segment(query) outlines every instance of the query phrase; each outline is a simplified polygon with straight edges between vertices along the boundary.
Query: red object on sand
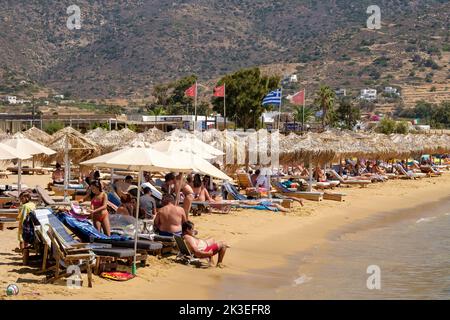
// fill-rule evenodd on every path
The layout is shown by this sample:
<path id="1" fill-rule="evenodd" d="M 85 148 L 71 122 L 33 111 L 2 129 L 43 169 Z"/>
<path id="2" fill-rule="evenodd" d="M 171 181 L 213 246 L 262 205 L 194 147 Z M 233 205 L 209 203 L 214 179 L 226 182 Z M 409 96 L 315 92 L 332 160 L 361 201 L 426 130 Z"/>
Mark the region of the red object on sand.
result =
<path id="1" fill-rule="evenodd" d="M 100 275 L 100 277 L 112 280 L 119 281 L 126 281 L 134 278 L 135 276 L 132 274 L 128 272 L 123 272 L 118 271 L 114 272 L 102 272 Z"/>

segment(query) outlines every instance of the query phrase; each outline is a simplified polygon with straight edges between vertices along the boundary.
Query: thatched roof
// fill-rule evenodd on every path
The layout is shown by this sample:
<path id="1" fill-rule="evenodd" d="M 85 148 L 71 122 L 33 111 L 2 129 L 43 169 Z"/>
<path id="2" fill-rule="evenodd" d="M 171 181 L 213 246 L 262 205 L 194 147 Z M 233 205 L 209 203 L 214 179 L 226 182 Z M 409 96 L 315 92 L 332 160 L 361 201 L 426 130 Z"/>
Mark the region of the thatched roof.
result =
<path id="1" fill-rule="evenodd" d="M 47 146 L 53 150 L 57 151 L 56 158 L 59 161 L 63 161 L 66 143 L 67 140 L 69 152 L 69 156 L 72 162 L 77 163 L 81 162 L 99 154 L 100 154 L 100 147 L 98 144 L 87 138 L 82 134 L 76 130 L 70 127 L 67 127 L 53 134 L 52 139 Z"/>
<path id="2" fill-rule="evenodd" d="M 45 145 L 51 141 L 52 140 L 52 136 L 44 131 L 41 130 L 33 126 L 29 129 L 21 133 L 25 136 L 25 137 L 31 140 L 41 144 Z"/>

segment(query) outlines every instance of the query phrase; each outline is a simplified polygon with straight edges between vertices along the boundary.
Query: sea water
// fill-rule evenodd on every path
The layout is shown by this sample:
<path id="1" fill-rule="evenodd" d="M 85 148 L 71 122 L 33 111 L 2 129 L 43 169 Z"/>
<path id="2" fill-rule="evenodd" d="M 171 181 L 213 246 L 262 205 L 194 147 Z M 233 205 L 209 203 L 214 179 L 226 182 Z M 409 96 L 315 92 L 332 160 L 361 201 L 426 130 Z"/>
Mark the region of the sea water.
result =
<path id="1" fill-rule="evenodd" d="M 334 232 L 330 234 L 326 245 L 288 257 L 287 265 L 276 269 L 266 270 L 255 270 L 244 276 L 226 277 L 216 292 L 215 298 L 226 299 L 230 298 L 239 299 L 249 298 L 262 299 L 450 299 L 450 200 L 399 212 L 387 212 L 383 214 Z"/>

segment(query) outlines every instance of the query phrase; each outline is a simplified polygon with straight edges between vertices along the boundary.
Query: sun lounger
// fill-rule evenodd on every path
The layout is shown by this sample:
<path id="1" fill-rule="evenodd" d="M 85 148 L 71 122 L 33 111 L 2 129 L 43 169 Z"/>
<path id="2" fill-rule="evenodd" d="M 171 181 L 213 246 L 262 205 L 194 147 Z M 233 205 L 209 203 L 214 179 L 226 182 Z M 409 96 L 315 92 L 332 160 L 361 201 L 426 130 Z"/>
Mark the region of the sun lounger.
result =
<path id="1" fill-rule="evenodd" d="M 272 186 L 276 189 L 277 193 L 279 193 L 284 196 L 299 198 L 314 201 L 322 201 L 323 199 L 323 193 L 321 192 L 312 192 L 294 191 L 287 188 L 280 182 L 279 181 L 275 181 Z"/>
<path id="2" fill-rule="evenodd" d="M 431 166 L 427 165 L 422 165 L 421 167 L 420 165 L 421 172 L 426 174 L 431 177 L 436 177 L 442 175 L 442 173 L 435 169 Z"/>
<path id="3" fill-rule="evenodd" d="M 10 218 L 17 219 L 19 211 L 18 208 L 15 208 L 11 209 L 0 209 L 0 217 L 6 218 Z"/>
<path id="4" fill-rule="evenodd" d="M 6 179 L 10 176 L 9 175 L 13 174 L 9 171 L 0 171 L 0 178 L 2 178 Z"/>
<path id="5" fill-rule="evenodd" d="M 196 215 L 201 215 L 201 213 L 215 213 L 228 214 L 234 206 L 234 208 L 235 208 L 239 206 L 237 202 L 235 201 L 223 200 L 225 201 L 216 201 L 212 202 L 206 201 L 193 201 L 192 204 L 191 209 L 193 213 L 194 217 Z"/>
<path id="6" fill-rule="evenodd" d="M 68 271 L 68 266 L 75 265 L 82 266 L 86 266 L 88 277 L 88 287 L 92 287 L 92 272 L 91 265 L 95 258 L 95 254 L 87 248 L 80 246 L 70 246 L 64 245 L 62 240 L 51 226 L 49 226 L 47 232 L 48 237 L 50 238 L 52 251 L 51 251 L 56 263 L 54 267 L 55 273 L 53 277 L 47 279 L 47 282 L 52 282 L 62 277 L 68 277 L 72 275 Z M 66 269 L 64 273 L 60 272 Z"/>
<path id="7" fill-rule="evenodd" d="M 237 173 L 237 177 L 239 188 L 244 189 L 251 188 L 255 187 L 254 186 L 248 173 Z"/>
<path id="8" fill-rule="evenodd" d="M 394 167 L 400 174 L 402 176 L 408 179 L 414 179 L 423 178 L 427 176 L 427 174 L 423 173 L 415 173 L 411 171 L 408 171 L 408 172 L 399 164 L 395 164 Z"/>
<path id="9" fill-rule="evenodd" d="M 81 221 L 74 218 L 67 214 L 61 213 L 57 216 L 62 222 L 66 226 L 74 233 L 83 241 L 87 242 L 102 243 L 110 244 L 116 247 L 130 248 L 134 248 L 134 241 L 131 237 L 112 235 L 110 237 L 101 233 L 88 221 Z M 139 250 L 143 250 L 154 253 L 160 253 L 162 248 L 162 244 L 158 242 L 146 240 L 138 240 L 137 247 Z"/>
<path id="10" fill-rule="evenodd" d="M 42 271 L 46 271 L 47 258 L 48 254 L 48 250 L 51 246 L 51 240 L 47 232 L 50 227 L 52 228 L 54 233 L 57 234 L 62 246 L 67 248 L 74 247 L 82 247 L 93 251 L 98 257 L 95 273 L 97 273 L 102 264 L 112 260 L 116 261 L 118 259 L 131 259 L 134 255 L 134 250 L 129 248 L 117 247 L 111 244 L 99 243 L 81 243 L 72 236 L 67 230 L 63 223 L 48 209 L 37 209 L 32 213 L 39 225 L 35 227 L 36 234 L 44 246 Z M 145 253 L 140 252 L 138 256 L 138 260 L 144 261 L 147 257 Z M 29 251 L 23 254 L 29 255 Z M 25 264 L 27 259 L 24 258 Z"/>
<path id="11" fill-rule="evenodd" d="M 345 179 L 341 176 L 334 170 L 329 170 L 329 173 L 332 175 L 342 183 L 340 184 L 351 185 L 358 185 L 362 187 L 366 187 L 367 185 L 372 183 L 371 180 L 349 179 Z"/>
<path id="12" fill-rule="evenodd" d="M 40 200 L 47 206 L 65 206 L 63 205 L 69 206 L 70 204 L 70 202 L 60 202 L 55 201 L 55 198 L 50 197 L 50 196 L 47 191 L 40 186 L 36 186 L 35 190 L 39 196 Z"/>
<path id="13" fill-rule="evenodd" d="M 201 260 L 198 258 L 194 257 L 194 256 L 190 251 L 185 242 L 182 236 L 174 235 L 174 236 L 179 252 L 177 256 L 176 260 L 182 263 L 187 264 L 201 265 Z"/>

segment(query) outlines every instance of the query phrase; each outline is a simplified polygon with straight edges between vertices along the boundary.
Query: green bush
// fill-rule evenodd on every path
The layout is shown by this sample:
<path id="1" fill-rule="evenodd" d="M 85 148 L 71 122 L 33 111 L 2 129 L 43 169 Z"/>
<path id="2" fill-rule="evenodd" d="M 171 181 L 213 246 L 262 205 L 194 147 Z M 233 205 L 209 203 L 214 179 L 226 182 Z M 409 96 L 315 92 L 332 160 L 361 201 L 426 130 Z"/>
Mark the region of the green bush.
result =
<path id="1" fill-rule="evenodd" d="M 64 128 L 64 123 L 63 123 L 59 121 L 51 121 L 51 122 L 44 125 L 43 127 L 44 131 L 48 133 L 48 134 L 52 134 Z"/>

